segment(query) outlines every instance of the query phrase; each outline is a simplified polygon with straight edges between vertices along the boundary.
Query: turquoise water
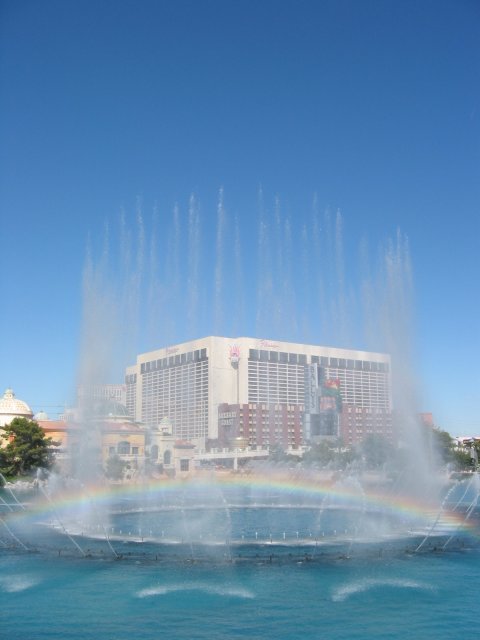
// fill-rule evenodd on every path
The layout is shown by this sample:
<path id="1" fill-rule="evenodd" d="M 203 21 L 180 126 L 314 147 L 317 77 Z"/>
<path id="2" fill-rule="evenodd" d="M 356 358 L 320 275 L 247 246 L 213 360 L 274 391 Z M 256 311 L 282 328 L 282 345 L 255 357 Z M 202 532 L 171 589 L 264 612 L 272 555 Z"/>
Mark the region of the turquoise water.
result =
<path id="1" fill-rule="evenodd" d="M 478 493 L 472 482 L 455 484 L 445 494 L 452 500 L 432 512 L 408 513 L 385 505 L 382 509 L 369 506 L 363 493 L 339 504 L 314 492 L 279 492 L 277 488 L 237 488 L 220 493 L 215 485 L 187 491 L 145 493 L 134 498 L 120 496 L 106 503 L 50 501 L 21 505 L 12 492 L 3 492 L 0 533 L 0 638 L 27 640 L 157 640 L 161 638 L 236 639 L 403 639 L 445 640 L 476 636 L 477 599 L 480 592 L 480 565 Z"/>
<path id="2" fill-rule="evenodd" d="M 107 640 L 175 638 L 254 638 L 398 639 L 407 637 L 438 640 L 477 636 L 477 610 L 480 587 L 480 553 L 478 548 L 464 548 L 460 550 L 414 554 L 400 553 L 387 557 L 332 558 L 324 561 L 270 561 L 266 558 L 242 563 L 177 562 L 142 560 L 58 557 L 51 554 L 32 554 L 0 549 L 0 620 L 1 637 L 25 640 L 57 639 L 83 640 L 103 638 Z"/>

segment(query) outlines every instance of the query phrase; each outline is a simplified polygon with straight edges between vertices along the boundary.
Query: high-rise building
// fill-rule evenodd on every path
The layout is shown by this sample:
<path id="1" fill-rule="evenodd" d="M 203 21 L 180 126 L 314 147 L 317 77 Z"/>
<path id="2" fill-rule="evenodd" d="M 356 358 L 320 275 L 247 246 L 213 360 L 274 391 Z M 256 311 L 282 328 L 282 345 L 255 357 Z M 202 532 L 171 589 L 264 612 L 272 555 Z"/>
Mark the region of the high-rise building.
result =
<path id="1" fill-rule="evenodd" d="M 80 385 L 77 389 L 77 400 L 78 404 L 82 404 L 84 402 L 113 401 L 125 405 L 126 403 L 126 388 L 124 384 L 99 384 L 90 386 Z"/>
<path id="2" fill-rule="evenodd" d="M 346 444 L 354 444 L 370 433 L 392 436 L 390 358 L 387 354 L 242 337 L 232 338 L 212 336 L 138 355 L 136 364 L 127 368 L 125 377 L 127 409 L 132 417 L 150 427 L 157 427 L 164 417 L 170 419 L 176 438 L 193 441 L 202 448 L 208 441 L 227 445 L 236 440 L 250 446 L 279 443 L 286 447 L 298 447 L 306 441 L 321 437 L 341 437 Z"/>

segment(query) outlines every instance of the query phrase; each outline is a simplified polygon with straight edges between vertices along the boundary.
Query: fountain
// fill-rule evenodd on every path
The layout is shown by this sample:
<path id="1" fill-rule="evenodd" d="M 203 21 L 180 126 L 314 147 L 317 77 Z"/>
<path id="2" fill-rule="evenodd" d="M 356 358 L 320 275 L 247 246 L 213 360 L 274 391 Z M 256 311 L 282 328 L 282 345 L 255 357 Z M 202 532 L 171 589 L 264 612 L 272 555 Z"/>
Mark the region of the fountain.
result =
<path id="1" fill-rule="evenodd" d="M 406 467 L 393 478 L 381 469 L 373 476 L 352 464 L 342 469 L 316 469 L 300 464 L 292 468 L 266 463 L 245 474 L 205 472 L 183 479 L 140 477 L 133 483 L 108 484 L 99 474 L 99 436 L 93 400 L 85 395 L 79 408 L 83 435 L 67 474 L 52 473 L 23 487 L 7 484 L 0 491 L 0 563 L 15 574 L 15 580 L 0 579 L 3 594 L 34 594 L 39 583 L 57 596 L 71 615 L 73 597 L 68 595 L 68 581 L 81 580 L 88 588 L 79 587 L 81 604 L 72 619 L 83 625 L 81 637 L 98 637 L 130 638 L 136 625 L 130 606 L 133 592 L 138 612 L 156 629 L 148 602 L 162 597 L 178 615 L 163 628 L 175 634 L 180 614 L 175 602 L 182 602 L 182 619 L 190 620 L 190 638 L 197 610 L 210 606 L 216 598 L 228 599 L 233 610 L 269 591 L 291 613 L 308 590 L 306 579 L 319 586 L 320 575 L 329 576 L 326 594 L 335 608 L 363 593 L 399 590 L 407 601 L 433 589 L 415 564 L 406 576 L 405 559 L 431 557 L 450 550 L 453 554 L 476 548 L 480 488 L 476 473 L 454 483 L 436 470 L 434 458 L 423 449 L 415 416 L 417 407 L 410 352 L 411 277 L 407 246 L 400 235 L 382 251 L 381 266 L 372 272 L 363 246 L 361 280 L 348 287 L 341 215 L 319 214 L 316 206 L 295 230 L 276 200 L 271 214 L 260 197 L 256 273 L 256 312 L 247 329 L 256 335 L 273 334 L 276 338 L 353 346 L 358 344 L 393 354 L 395 407 L 402 407 L 402 446 L 408 453 Z M 193 196 L 188 202 L 185 231 L 179 206 L 174 209 L 170 232 L 160 241 L 159 213 L 155 211 L 148 229 L 139 203 L 133 232 L 123 215 L 117 244 L 107 232 L 99 261 L 94 259 L 95 247 L 89 248 L 84 277 L 83 339 L 78 384 L 83 387 L 105 384 L 141 350 L 196 337 L 206 325 L 225 335 L 238 333 L 238 322 L 245 322 L 245 270 L 238 222 L 229 220 L 221 191 L 216 209 L 217 225 L 210 244 L 216 248 L 216 258 L 201 253 L 200 236 L 210 231 L 200 224 L 200 207 Z M 123 629 L 107 626 L 96 603 L 105 602 L 105 592 L 118 603 Z M 277 578 L 295 582 L 299 595 L 278 591 Z M 60 636 L 65 635 L 69 615 L 57 612 L 54 625 Z M 287 620 L 284 629 L 275 629 L 278 637 L 295 637 L 295 630 Z M 299 575 L 299 566 L 320 567 L 323 574 Z M 63 585 L 62 595 L 50 585 L 50 574 Z M 209 269 L 213 274 L 209 288 L 200 275 Z M 345 572 L 353 566 L 361 578 L 350 579 Z M 233 246 L 232 265 L 227 265 L 226 247 Z M 257 570 L 267 565 L 273 567 L 269 578 Z M 95 626 L 85 626 L 87 607 Z M 9 598 L 9 611 L 14 617 L 17 604 Z M 188 247 L 188 258 L 181 258 L 181 247 Z M 309 281 L 310 296 L 299 283 Z M 294 244 L 301 259 L 293 259 Z M 120 583 L 125 592 L 115 595 Z M 227 633 L 234 638 L 234 626 Z"/>
<path id="2" fill-rule="evenodd" d="M 475 512 L 480 494 L 478 476 L 450 485 L 440 505 L 436 500 L 422 502 L 377 486 L 363 487 L 355 476 L 322 483 L 316 474 L 297 475 L 294 481 L 287 471 L 272 470 L 266 475 L 193 477 L 188 480 L 147 482 L 132 486 L 55 486 L 55 479 L 43 481 L 32 491 L 21 492 L 14 502 L 2 499 L 3 512 L 0 542 L 4 548 L 76 556 L 90 556 L 133 559 L 148 558 L 169 563 L 173 559 L 221 563 L 254 560 L 265 557 L 283 562 L 307 558 L 312 561 L 375 554 L 419 553 L 439 549 L 454 549 L 472 542 L 478 523 L 478 516 Z"/>

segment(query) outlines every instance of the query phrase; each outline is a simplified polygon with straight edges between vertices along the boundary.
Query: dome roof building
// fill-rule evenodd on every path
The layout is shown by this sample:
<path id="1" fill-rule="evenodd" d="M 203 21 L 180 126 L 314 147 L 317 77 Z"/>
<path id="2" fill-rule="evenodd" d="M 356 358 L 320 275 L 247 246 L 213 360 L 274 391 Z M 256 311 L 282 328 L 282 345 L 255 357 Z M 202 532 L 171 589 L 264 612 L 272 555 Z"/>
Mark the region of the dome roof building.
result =
<path id="1" fill-rule="evenodd" d="M 0 398 L 0 428 L 10 424 L 14 418 L 21 417 L 32 419 L 33 413 L 31 409 L 27 403 L 16 398 L 12 389 L 6 389 L 6 390 L 2 398 Z"/>

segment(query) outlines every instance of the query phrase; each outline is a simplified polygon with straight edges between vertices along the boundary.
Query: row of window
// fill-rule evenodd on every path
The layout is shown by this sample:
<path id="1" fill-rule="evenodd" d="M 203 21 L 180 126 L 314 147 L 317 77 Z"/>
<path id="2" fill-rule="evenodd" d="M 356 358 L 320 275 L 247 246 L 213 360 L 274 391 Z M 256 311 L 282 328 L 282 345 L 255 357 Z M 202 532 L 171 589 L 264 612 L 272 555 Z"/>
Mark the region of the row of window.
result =
<path id="1" fill-rule="evenodd" d="M 200 362 L 208 360 L 206 347 L 202 349 L 170 356 L 164 358 L 146 362 L 141 364 L 141 375 L 152 371 L 185 365 L 187 364 Z"/>
<path id="2" fill-rule="evenodd" d="M 249 361 L 271 362 L 275 362 L 306 365 L 307 361 L 306 355 L 302 354 L 288 353 L 284 352 L 250 349 L 249 352 Z"/>
<path id="3" fill-rule="evenodd" d="M 155 385 L 145 385 L 142 389 L 142 397 L 147 398 L 158 398 L 163 396 L 170 399 L 174 393 L 178 398 L 189 398 L 203 395 L 207 396 L 207 384 L 186 385 L 186 386 L 174 380 L 168 380 L 163 383 Z"/>
<path id="4" fill-rule="evenodd" d="M 248 366 L 248 395 L 249 403 L 288 404 L 299 404 L 303 403 L 304 397 L 304 368 L 292 363 L 284 364 L 280 364 L 269 366 L 266 371 L 264 366 L 259 362 L 249 361 Z M 283 370 L 284 375 L 287 371 L 289 376 L 278 376 L 278 370 Z M 261 353 L 274 353 L 279 356 L 279 352 L 258 352 Z M 295 354 L 285 354 L 293 357 Z"/>
<path id="5" fill-rule="evenodd" d="M 290 374 L 290 370 L 288 376 L 275 365 L 270 365 L 268 369 L 262 370 L 261 365 L 249 363 L 249 387 L 270 387 L 274 384 L 284 388 L 290 385 L 298 385 L 303 392 L 304 386 L 304 376 L 300 375 Z M 328 370 L 327 379 L 334 379 L 339 378 L 342 384 L 342 388 L 351 390 L 358 388 L 367 391 L 373 389 L 378 389 L 385 393 L 389 390 L 387 379 L 384 374 L 374 373 L 358 373 L 342 371 L 337 370 Z"/>
<path id="6" fill-rule="evenodd" d="M 111 456 L 116 454 L 121 455 L 132 455 L 136 456 L 139 455 L 139 446 L 131 446 L 128 441 L 120 441 L 115 448 L 113 445 L 109 447 L 109 455 Z"/>
<path id="7" fill-rule="evenodd" d="M 127 385 L 126 396 L 126 407 L 128 415 L 135 417 L 136 411 L 136 386 Z"/>
<path id="8" fill-rule="evenodd" d="M 386 375 L 378 372 L 357 372 L 334 369 L 329 369 L 327 378 L 337 378 L 347 383 L 360 385 L 377 384 L 383 384 L 387 385 L 388 379 Z"/>
<path id="9" fill-rule="evenodd" d="M 171 420 L 174 432 L 179 437 L 183 437 L 188 439 L 196 437 L 202 437 L 206 436 L 208 428 L 208 407 L 200 405 L 194 408 L 187 408 L 172 404 L 156 404 L 152 406 L 144 406 L 142 413 L 142 420 L 149 426 L 154 426 L 158 425 L 161 419 L 166 416 Z"/>
<path id="10" fill-rule="evenodd" d="M 287 383 L 293 384 L 297 384 L 299 380 L 303 379 L 303 374 L 298 374 L 279 370 L 276 368 L 262 371 L 261 365 L 258 369 L 250 369 L 250 371 L 255 371 L 259 373 L 261 377 L 260 379 L 265 383 L 269 380 L 280 381 L 285 384 Z"/>
<path id="11" fill-rule="evenodd" d="M 386 411 L 382 409 L 374 408 L 362 408 L 358 407 L 350 406 L 346 408 L 346 413 L 350 414 L 353 413 L 371 414 L 378 415 L 382 415 L 382 416 L 386 414 Z"/>
<path id="12" fill-rule="evenodd" d="M 290 403 L 300 404 L 304 404 L 304 394 L 299 392 L 295 389 L 284 392 L 278 389 L 259 390 L 254 388 L 249 388 L 249 402 L 256 402 L 272 404 L 292 404 Z"/>
<path id="13" fill-rule="evenodd" d="M 191 388 L 188 393 L 179 393 L 178 387 L 172 385 L 171 389 L 162 389 L 152 394 L 149 389 L 143 390 L 142 397 L 144 402 L 159 402 L 163 400 L 165 402 L 190 402 L 201 399 L 207 400 L 208 397 L 207 390 L 200 387 L 196 388 Z"/>
<path id="14" fill-rule="evenodd" d="M 180 414 L 184 415 L 188 417 L 190 416 L 194 419 L 198 419 L 205 416 L 207 412 L 206 407 L 204 407 L 200 404 L 192 405 L 182 405 L 174 404 L 161 403 L 157 404 L 144 405 L 143 415 L 155 418 L 157 415 L 161 420 L 162 417 Z"/>
<path id="15" fill-rule="evenodd" d="M 324 367 L 329 367 L 362 371 L 371 371 L 388 372 L 389 368 L 387 363 L 383 362 L 369 361 L 312 355 L 310 358 L 310 364 L 318 364 Z M 249 349 L 249 361 L 253 361 L 292 364 L 307 365 L 307 355 L 301 354 L 273 351 Z"/>
<path id="16" fill-rule="evenodd" d="M 331 369 L 339 369 L 355 371 L 375 372 L 386 373 L 389 371 L 389 367 L 388 363 L 382 362 L 347 359 L 331 357 L 317 356 L 312 356 L 311 359 L 312 364 L 316 363 Z"/>
<path id="17" fill-rule="evenodd" d="M 142 388 L 142 420 L 149 426 L 156 426 L 163 417 L 168 416 L 171 421 L 176 436 L 187 439 L 205 437 L 208 430 L 208 359 L 200 362 L 194 362 L 178 368 L 151 371 L 144 374 Z M 180 354 L 179 359 L 183 356 L 189 354 Z"/>

